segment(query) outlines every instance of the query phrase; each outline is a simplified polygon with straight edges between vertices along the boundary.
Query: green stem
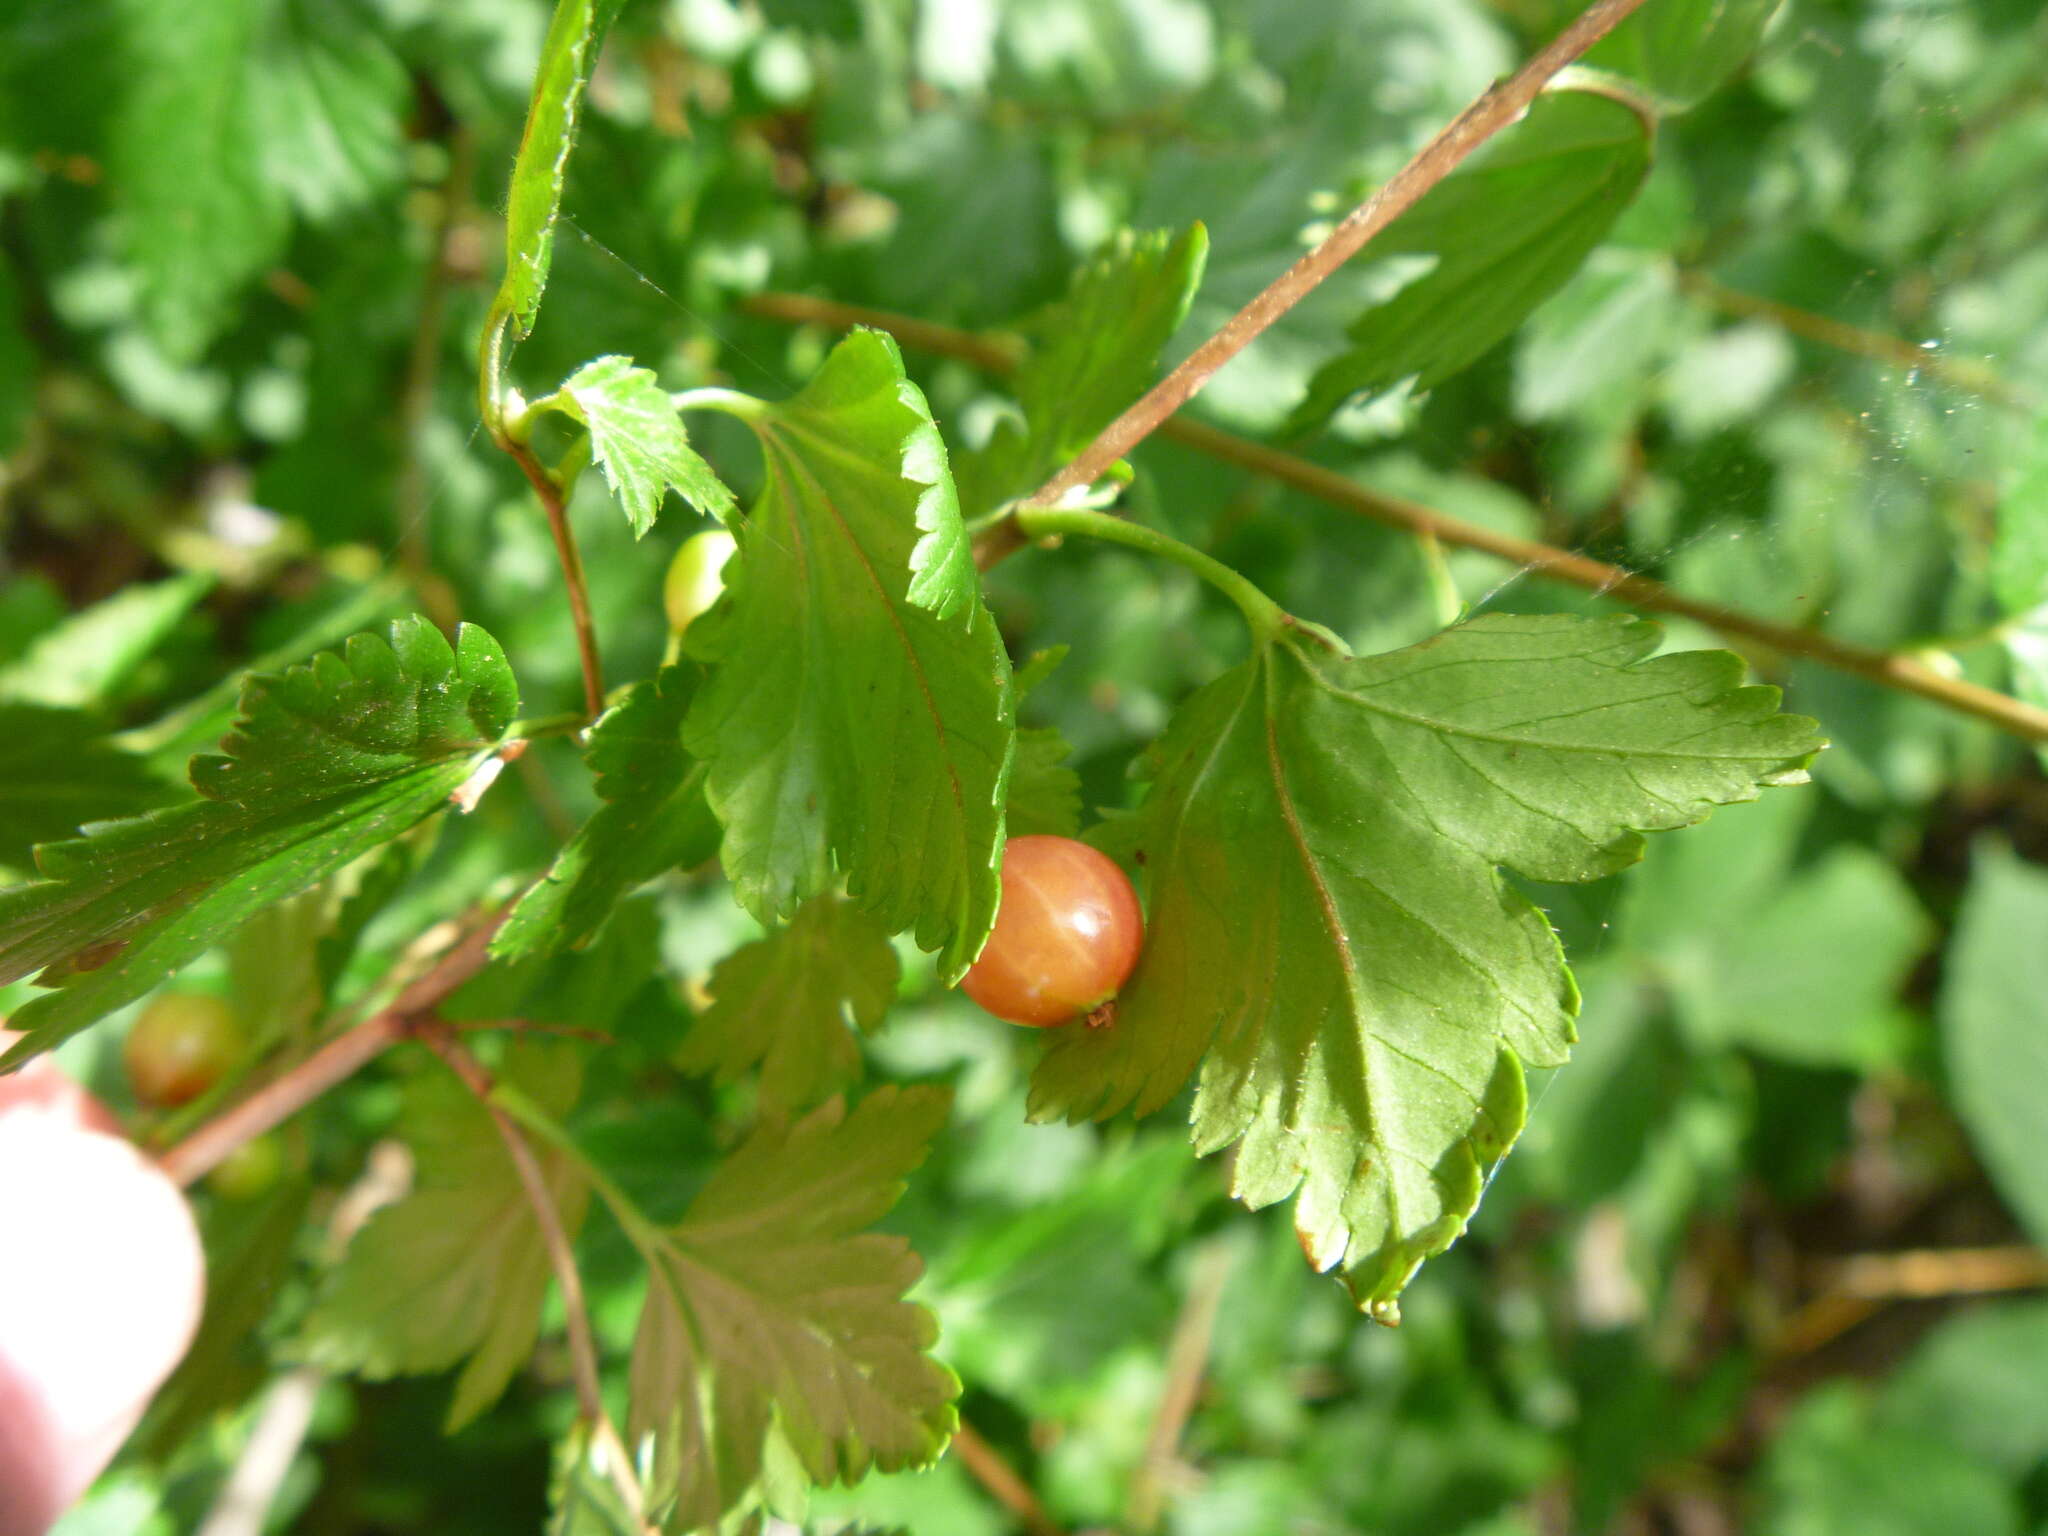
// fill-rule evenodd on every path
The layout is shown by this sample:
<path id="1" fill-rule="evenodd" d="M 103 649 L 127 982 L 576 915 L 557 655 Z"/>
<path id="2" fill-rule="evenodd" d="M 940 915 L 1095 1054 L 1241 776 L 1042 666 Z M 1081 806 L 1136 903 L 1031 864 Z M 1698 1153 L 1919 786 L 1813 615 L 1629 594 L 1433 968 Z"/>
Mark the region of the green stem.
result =
<path id="1" fill-rule="evenodd" d="M 1228 597 L 1238 606 L 1257 638 L 1268 641 L 1288 625 L 1288 617 L 1280 607 L 1237 571 L 1177 539 L 1151 528 L 1099 512 L 1067 509 L 1021 508 L 1013 516 L 1018 531 L 1031 541 L 1072 535 L 1090 537 L 1144 551 L 1185 567 Z"/>
<path id="2" fill-rule="evenodd" d="M 483 328 L 478 375 L 478 403 L 481 419 L 494 441 L 503 442 L 504 433 L 501 397 L 505 352 L 505 331 L 510 319 L 509 312 L 494 303 Z"/>
<path id="3" fill-rule="evenodd" d="M 674 393 L 670 402 L 678 412 L 696 409 L 720 411 L 751 423 L 763 417 L 769 409 L 767 403 L 742 392 L 720 387 L 706 386 Z"/>
<path id="4" fill-rule="evenodd" d="M 591 718 L 581 710 L 514 721 L 506 732 L 508 739 L 529 740 L 575 735 L 591 723 Z"/>

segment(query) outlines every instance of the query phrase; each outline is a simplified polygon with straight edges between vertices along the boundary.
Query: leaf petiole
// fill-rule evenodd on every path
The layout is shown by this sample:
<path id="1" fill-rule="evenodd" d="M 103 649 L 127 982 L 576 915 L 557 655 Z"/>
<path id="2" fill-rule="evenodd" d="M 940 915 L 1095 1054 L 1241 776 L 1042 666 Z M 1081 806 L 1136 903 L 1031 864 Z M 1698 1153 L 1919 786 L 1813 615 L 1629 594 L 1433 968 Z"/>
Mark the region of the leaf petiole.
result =
<path id="1" fill-rule="evenodd" d="M 1099 512 L 1060 508 L 1021 508 L 1014 515 L 1015 527 L 1032 542 L 1072 535 L 1090 537 L 1144 551 L 1185 567 L 1228 597 L 1238 606 L 1257 638 L 1262 642 L 1274 638 L 1291 622 L 1280 606 L 1234 569 L 1161 531 Z"/>
<path id="2" fill-rule="evenodd" d="M 670 401 L 678 412 L 693 410 L 713 410 L 720 411 L 751 423 L 765 416 L 770 408 L 766 402 L 740 391 L 714 386 L 706 386 L 673 393 Z"/>

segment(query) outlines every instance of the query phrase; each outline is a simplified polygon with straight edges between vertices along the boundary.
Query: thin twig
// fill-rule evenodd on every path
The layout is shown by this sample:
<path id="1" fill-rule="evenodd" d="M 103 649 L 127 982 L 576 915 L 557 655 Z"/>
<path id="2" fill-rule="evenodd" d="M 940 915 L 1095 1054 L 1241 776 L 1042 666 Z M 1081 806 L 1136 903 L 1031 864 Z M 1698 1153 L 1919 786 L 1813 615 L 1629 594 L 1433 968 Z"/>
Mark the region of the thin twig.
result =
<path id="1" fill-rule="evenodd" d="M 516 1122 L 491 1099 L 496 1081 L 450 1028 L 430 1025 L 419 1037 L 454 1071 L 489 1113 L 524 1189 L 562 1296 L 573 1376 L 581 1413 L 603 1447 L 607 1473 L 629 1509 L 644 1521 L 645 1499 L 622 1438 L 604 1407 L 598 1356 L 574 1251 L 544 1173 Z"/>
<path id="2" fill-rule="evenodd" d="M 179 1186 L 190 1186 L 245 1143 L 275 1128 L 407 1035 L 447 997 L 485 965 L 489 942 L 505 916 L 501 912 L 484 920 L 408 986 L 383 1010 L 331 1039 L 319 1049 L 174 1145 L 158 1161 L 164 1172 Z"/>
<path id="3" fill-rule="evenodd" d="M 425 429 L 431 414 L 444 340 L 448 293 L 452 275 L 450 252 L 474 172 L 474 138 L 458 123 L 448 137 L 449 165 L 440 190 L 440 204 L 431 234 L 431 252 L 420 295 L 418 314 L 397 407 L 402 448 L 392 497 L 398 522 L 398 555 L 410 581 L 436 625 L 451 632 L 461 617 L 453 587 L 433 568 L 427 529 L 429 501 L 425 463 Z"/>
<path id="4" fill-rule="evenodd" d="M 508 438 L 500 443 L 519 466 L 534 489 L 547 518 L 565 580 L 581 665 L 587 716 L 594 721 L 603 711 L 605 689 L 601 663 L 583 566 L 569 521 L 562 488 L 528 445 Z"/>
<path id="5" fill-rule="evenodd" d="M 1547 82 L 1640 6 L 1645 0 L 1595 0 L 1594 4 L 1512 76 L 1489 87 L 1382 186 L 1344 218 L 1324 240 L 1258 294 L 1176 368 L 1098 434 L 1093 442 L 1030 497 L 1031 505 L 1051 505 L 1070 489 L 1091 484 L 1197 393 L 1220 368 L 1451 173 L 1480 146 L 1526 111 Z"/>
<path id="6" fill-rule="evenodd" d="M 268 1521 L 272 1505 L 310 1427 L 315 1403 L 328 1374 L 318 1367 L 300 1366 L 287 1371 L 273 1383 L 234 1467 L 199 1528 L 198 1536 L 259 1536 Z"/>
<path id="7" fill-rule="evenodd" d="M 1469 523 L 1421 505 L 1369 489 L 1332 470 L 1188 419 L 1169 423 L 1171 437 L 1208 454 L 1279 479 L 1324 500 L 1408 533 L 1431 534 L 1444 543 L 1480 550 L 1527 569 L 1642 608 L 1687 617 L 1729 636 L 1755 641 L 1781 653 L 1809 659 L 1972 716 L 2031 743 L 2048 741 L 2048 711 L 1963 679 L 1949 677 L 1917 659 L 1836 640 L 1822 632 L 1773 623 L 1736 610 L 1686 597 L 1657 581 L 1592 558 Z"/>
<path id="8" fill-rule="evenodd" d="M 1918 1250 L 1851 1256 L 1833 1268 L 1831 1288 L 1845 1295 L 1870 1299 L 1922 1299 L 2035 1288 L 2048 1286 L 2048 1254 L 2027 1244 L 1986 1247 Z"/>
<path id="9" fill-rule="evenodd" d="M 1021 336 L 970 332 L 900 314 L 794 292 L 762 291 L 742 297 L 741 308 L 749 313 L 785 324 L 812 324 L 835 330 L 863 327 L 882 330 L 912 348 L 969 362 L 992 374 L 1003 375 L 1016 370 L 1030 350 Z"/>
<path id="10" fill-rule="evenodd" d="M 1968 681 L 1947 676 L 1915 658 L 1839 641 L 1817 631 L 1774 623 L 1737 610 L 1689 598 L 1652 578 L 1557 547 L 1503 533 L 1367 487 L 1321 465 L 1183 416 L 1165 421 L 1161 434 L 1209 455 L 1281 481 L 1312 496 L 1410 534 L 1493 555 L 1517 567 L 1646 609 L 1690 618 L 1729 637 L 1758 643 L 1776 652 L 1811 660 L 1982 720 L 2024 741 L 2048 742 L 2048 711 Z M 1014 366 L 1014 352 L 1002 343 L 920 322 L 914 331 L 891 313 L 790 294 L 760 293 L 746 301 L 749 312 L 786 322 L 873 326 L 941 354 L 976 363 L 1000 374 Z"/>
<path id="11" fill-rule="evenodd" d="M 1000 1454 L 963 1419 L 959 1424 L 950 1445 L 970 1474 L 1001 1504 L 1015 1515 L 1033 1536 L 1064 1536 L 1062 1529 L 1051 1517 L 1035 1493 Z"/>
<path id="12" fill-rule="evenodd" d="M 2048 1255 L 2030 1245 L 2018 1244 L 1992 1247 L 1920 1250 L 1851 1256 L 1829 1267 L 1827 1288 L 1799 1308 L 1779 1328 L 1770 1342 L 1770 1353 L 1781 1360 L 1811 1354 L 1882 1310 L 1888 1303 L 1997 1293 L 2048 1286 Z"/>
<path id="13" fill-rule="evenodd" d="M 317 1396 L 330 1373 L 318 1366 L 299 1366 L 286 1371 L 274 1381 L 229 1477 L 208 1512 L 198 1536 L 259 1536 L 269 1522 L 269 1513 L 309 1428 Z M 327 1225 L 320 1262 L 329 1267 L 339 1262 L 355 1235 L 375 1211 L 403 1197 L 412 1183 L 412 1158 L 401 1142 L 383 1141 L 372 1146 L 363 1171 L 338 1200 Z"/>
<path id="14" fill-rule="evenodd" d="M 1155 1529 L 1163 1512 L 1169 1478 L 1174 1466 L 1181 1437 L 1199 1398 L 1222 1296 L 1233 1262 L 1232 1250 L 1221 1241 L 1212 1243 L 1196 1258 L 1168 1349 L 1165 1381 L 1142 1459 L 1134 1475 L 1127 1507 L 1127 1520 L 1132 1530 L 1142 1533 Z"/>
<path id="15" fill-rule="evenodd" d="M 1958 388 L 1996 403 L 2031 412 L 2040 405 L 2030 394 L 1977 361 L 1947 356 L 1894 335 L 1872 331 L 1808 311 L 1726 287 L 1703 273 L 1687 270 L 1679 274 L 1680 287 L 1731 315 L 1769 320 L 1794 335 L 1848 353 L 1914 372 L 1924 372 Z"/>

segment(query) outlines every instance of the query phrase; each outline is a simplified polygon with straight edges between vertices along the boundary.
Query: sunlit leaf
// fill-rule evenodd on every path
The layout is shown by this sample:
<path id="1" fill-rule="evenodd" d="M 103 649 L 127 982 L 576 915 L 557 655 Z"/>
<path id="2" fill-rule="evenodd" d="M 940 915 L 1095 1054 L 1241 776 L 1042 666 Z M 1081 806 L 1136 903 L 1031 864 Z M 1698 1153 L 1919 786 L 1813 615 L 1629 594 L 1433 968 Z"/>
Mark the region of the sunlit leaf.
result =
<path id="1" fill-rule="evenodd" d="M 507 214 L 507 267 L 495 306 L 512 317 L 521 336 L 531 330 L 551 266 L 555 225 L 578 128 L 584 92 L 604 35 L 623 0 L 557 0 L 536 75 L 527 120 L 512 173 Z"/>
<path id="2" fill-rule="evenodd" d="M 563 383 L 560 393 L 566 412 L 588 427 L 593 457 L 623 508 L 637 537 L 651 530 L 668 489 L 674 488 L 693 506 L 726 522 L 734 513 L 734 496 L 690 445 L 681 418 L 651 370 L 634 366 L 630 358 L 607 355 L 582 366 Z"/>
<path id="3" fill-rule="evenodd" d="M 920 946 L 941 951 L 941 974 L 956 979 L 978 951 L 992 925 L 998 890 L 996 862 L 1014 735 L 1009 665 L 979 587 L 940 436 L 890 337 L 859 330 L 837 345 L 806 390 L 754 418 L 768 468 L 762 498 L 736 532 L 740 546 L 721 600 L 689 628 L 686 648 L 713 667 L 687 718 L 685 744 L 709 764 L 708 798 L 725 829 L 722 862 L 740 900 L 763 923 L 777 923 L 843 873 L 850 897 L 892 931 L 912 929 Z"/>
<path id="4" fill-rule="evenodd" d="M 190 776 L 204 798 L 134 819 L 97 825 L 83 838 L 38 849 L 41 880 L 0 892 L 0 983 L 36 974 L 63 986 L 17 1010 L 11 1023 L 28 1034 L 4 1059 L 11 1064 L 43 1051 L 156 985 L 264 906 L 299 892 L 436 811 L 499 743 L 516 705 L 516 685 L 496 641 L 474 625 L 461 628 L 454 648 L 424 619 L 393 624 L 389 640 L 365 634 L 299 668 L 246 680 L 239 721 L 222 743 L 224 755 L 194 758 Z"/>
<path id="5" fill-rule="evenodd" d="M 122 248 L 142 278 L 142 310 L 160 347 L 173 361 L 189 361 L 227 325 L 237 294 L 282 248 L 288 225 L 283 193 L 266 177 L 246 66 L 265 10 L 264 0 L 223 0 L 189 8 L 164 6 L 153 0 L 118 0 L 126 57 L 147 63 L 124 81 L 110 129 L 108 177 L 118 209 Z"/>

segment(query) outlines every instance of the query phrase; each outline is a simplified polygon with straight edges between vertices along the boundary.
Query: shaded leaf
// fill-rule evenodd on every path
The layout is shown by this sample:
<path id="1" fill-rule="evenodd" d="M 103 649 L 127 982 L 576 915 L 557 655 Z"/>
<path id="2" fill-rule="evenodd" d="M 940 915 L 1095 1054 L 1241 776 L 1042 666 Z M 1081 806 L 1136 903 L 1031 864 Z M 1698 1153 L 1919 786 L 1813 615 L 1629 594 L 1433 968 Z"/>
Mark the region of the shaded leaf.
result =
<path id="1" fill-rule="evenodd" d="M 652 902 L 622 902 L 589 946 L 573 952 L 535 956 L 513 961 L 497 958 L 443 1001 L 439 1011 L 449 1021 L 517 1020 L 603 1031 L 612 1029 L 652 976 L 659 974 L 659 922 Z"/>
<path id="2" fill-rule="evenodd" d="M 2048 1378 L 2039 1367 L 2048 1354 L 2048 1303 L 2033 1298 L 1950 1315 L 1930 1332 L 1884 1384 L 1878 1403 L 1880 1421 L 1906 1432 L 1947 1442 L 2019 1479 L 2048 1455 Z"/>
<path id="3" fill-rule="evenodd" d="M 740 902 L 763 923 L 778 923 L 843 872 L 850 896 L 893 932 L 910 927 L 923 948 L 941 950 L 940 971 L 949 981 L 965 971 L 993 924 L 1003 806 L 1014 739 L 1008 660 L 983 600 L 938 432 L 890 337 L 862 329 L 841 341 L 803 392 L 753 419 L 766 459 L 766 483 L 759 503 L 736 531 L 740 547 L 721 600 L 690 627 L 685 646 L 714 667 L 686 722 L 685 743 L 710 764 L 709 799 L 725 830 L 722 859 Z"/>
<path id="4" fill-rule="evenodd" d="M 309 219 L 326 220 L 390 192 L 404 174 L 404 114 L 410 103 L 410 84 L 404 65 L 382 37 L 375 21 L 356 0 L 277 0 L 250 68 L 249 79 L 264 175 Z"/>
<path id="5" fill-rule="evenodd" d="M 572 373 L 559 390 L 567 412 L 588 428 L 593 456 L 639 537 L 652 528 L 667 490 L 673 486 L 693 506 L 728 523 L 736 510 L 734 496 L 690 445 L 681 418 L 651 370 L 634 366 L 630 358 L 613 355 L 596 359 Z"/>
<path id="6" fill-rule="evenodd" d="M 1039 835 L 1074 836 L 1080 820 L 1080 779 L 1068 763 L 1073 749 L 1056 727 L 1036 727 L 1019 729 L 1005 812 L 1006 836 Z M 1063 644 L 1035 654 L 1014 676 L 1014 688 L 1020 709 L 1025 697 L 1059 665 L 1069 649 Z"/>
<path id="7" fill-rule="evenodd" d="M 307 1357 L 316 1364 L 376 1379 L 441 1371 L 462 1362 L 446 1426 L 452 1432 L 490 1406 L 533 1351 L 552 1270 L 533 1209 L 490 1113 L 452 1073 L 432 1069 L 408 1081 L 400 1132 L 415 1156 L 415 1186 L 405 1198 L 378 1211 L 356 1236 L 306 1324 Z M 508 1052 L 499 1076 L 557 1119 L 575 1103 L 582 1067 L 575 1048 L 563 1042 L 519 1041 Z M 588 1185 L 566 1153 L 528 1140 L 564 1228 L 573 1239 L 588 1205 Z"/>
<path id="8" fill-rule="evenodd" d="M 1882 855 L 1858 846 L 1837 846 L 1803 865 L 1796 855 L 1810 821 L 1811 797 L 1787 797 L 1708 824 L 1675 844 L 1631 878 L 1622 930 L 1624 941 L 1648 959 L 1647 974 L 1668 997 L 1686 1034 L 1703 1050 L 1740 1045 L 1795 1064 L 1878 1068 L 1895 1059 L 1901 1042 L 1895 1022 L 1899 988 L 1933 934 L 1905 878 Z"/>
<path id="9" fill-rule="evenodd" d="M 599 795 L 607 802 L 562 849 L 548 873 L 521 900 L 491 946 L 494 957 L 510 959 L 555 953 L 587 943 L 626 892 L 674 868 L 698 865 L 716 854 L 720 832 L 704 798 L 705 768 L 682 747 L 682 724 L 700 682 L 700 669 L 687 663 L 664 668 L 656 677 L 637 684 L 593 726 L 586 754 Z"/>
<path id="10" fill-rule="evenodd" d="M 172 787 L 154 773 L 146 761 L 108 744 L 93 721 L 76 711 L 0 703 L 0 864 L 26 869 L 32 845 L 74 835 L 87 823 L 136 814 L 175 797 Z"/>
<path id="11" fill-rule="evenodd" d="M 1351 349 L 1318 370 L 1289 430 L 1303 431 L 1321 422 L 1354 394 L 1374 392 L 1412 378 L 1417 388 L 1427 389 L 1477 360 L 1570 277 L 1633 196 L 1651 162 L 1649 129 L 1637 112 L 1606 96 L 1562 89 L 1543 94 L 1521 121 L 1504 131 L 1373 241 L 1371 256 L 1430 257 L 1429 269 L 1350 325 Z"/>
<path id="12" fill-rule="evenodd" d="M 1713 93 L 1750 58 L 1780 4 L 1780 0 L 1661 0 L 1630 15 L 1586 56 L 1586 63 L 1628 75 L 1650 87 L 1663 111 L 1685 111 Z"/>
<path id="13" fill-rule="evenodd" d="M 281 252 L 287 229 L 285 202 L 264 174 L 262 138 L 251 102 L 248 63 L 266 6 L 265 0 L 224 0 L 193 7 L 167 7 L 154 0 L 117 0 L 127 56 L 132 63 L 110 126 L 108 176 L 118 209 L 122 247 L 142 278 L 142 311 L 158 344 L 172 361 L 191 361 L 227 325 L 240 289 Z"/>
<path id="14" fill-rule="evenodd" d="M 166 638 L 213 585 L 210 576 L 190 574 L 157 583 L 132 586 L 71 616 L 39 636 L 21 656 L 0 670 L 0 700 L 75 708 L 102 704 Z"/>
<path id="15" fill-rule="evenodd" d="M 1233 1192 L 1256 1208 L 1299 1192 L 1295 1225 L 1319 1269 L 1342 1263 L 1359 1302 L 1385 1314 L 1419 1262 L 1450 1245 L 1477 1204 L 1485 1173 L 1515 1139 L 1525 1115 L 1524 1067 L 1564 1061 L 1577 995 L 1545 917 L 1500 878 L 1503 865 L 1542 881 L 1584 881 L 1640 858 L 1644 831 L 1687 825 L 1767 784 L 1798 782 L 1818 743 L 1810 721 L 1776 714 L 1777 690 L 1740 687 L 1740 662 L 1723 652 L 1651 656 L 1659 631 L 1641 620 L 1494 616 L 1388 655 L 1354 659 L 1294 630 L 1191 698 L 1154 751 L 1156 782 L 1142 809 L 1112 826 L 1104 841 L 1142 863 L 1150 890 L 1147 951 L 1121 995 L 1115 1027 L 1058 1031 L 1033 1083 L 1033 1114 L 1077 1118 L 1160 1108 L 1201 1063 L 1192 1136 L 1200 1154 L 1238 1142 Z"/>
<path id="16" fill-rule="evenodd" d="M 2042 1030 L 2042 1000 L 2048 997 L 2048 873 L 1988 841 L 1977 847 L 1971 881 L 1948 953 L 1939 1007 L 1952 1104 L 2001 1195 L 2037 1243 L 2048 1244 L 2048 1167 L 2040 1156 L 2041 1106 L 2048 1101 L 2048 1034 Z"/>
<path id="17" fill-rule="evenodd" d="M 712 1005 L 701 1013 L 675 1060 L 680 1069 L 729 1081 L 759 1065 L 761 1104 L 772 1109 L 803 1109 L 859 1078 L 862 1060 L 852 1031 L 877 1029 L 895 995 L 900 968 L 887 931 L 844 899 L 826 893 L 807 902 L 787 925 L 739 949 L 718 964 L 709 980 Z"/>
<path id="18" fill-rule="evenodd" d="M 1207 233 L 1199 223 L 1176 236 L 1171 231 L 1123 232 L 1076 273 L 1067 295 L 1022 327 L 1036 345 L 1016 371 L 1010 386 L 1024 414 L 1024 425 L 1005 419 L 983 450 L 963 456 L 958 472 L 961 504 L 974 516 L 1031 491 L 1074 456 L 1154 382 L 1159 354 L 1183 319 L 1200 280 L 1207 253 Z"/>
<path id="19" fill-rule="evenodd" d="M 849 1112 L 835 1099 L 788 1128 L 766 1123 L 719 1165 L 681 1223 L 661 1233 L 646 1257 L 653 1275 L 632 1353 L 629 1438 L 638 1447 L 653 1438 L 649 1499 L 673 1506 L 678 1529 L 708 1524 L 739 1502 L 760 1475 L 771 1435 L 814 1483 L 855 1482 L 867 1472 L 927 1464 L 938 1455 L 956 1424 L 957 1378 L 927 1355 L 938 1330 L 927 1310 L 902 1299 L 922 1268 L 902 1238 L 863 1231 L 891 1208 L 947 1115 L 949 1095 L 936 1088 L 883 1088 Z"/>
<path id="20" fill-rule="evenodd" d="M 1803 1398 L 1775 1437 L 1761 1472 L 1763 1503 L 1758 1528 L 1789 1536 L 1944 1536 L 1965 1530 L 1976 1536 L 2018 1536 L 2023 1527 L 2015 1494 L 1993 1470 L 1936 1439 L 1875 1424 L 1868 1396 L 1854 1383 L 1834 1382 Z"/>
<path id="21" fill-rule="evenodd" d="M 1077 772 L 1067 764 L 1072 748 L 1055 727 L 1025 728 L 1017 733 L 1016 755 L 1006 806 L 1006 830 L 1010 837 L 1040 834 L 1072 837 L 1078 829 L 1080 818 L 1080 781 Z"/>
<path id="22" fill-rule="evenodd" d="M 70 976 L 61 990 L 31 1000 L 11 1021 L 29 1034 L 3 1060 L 11 1065 L 49 1048 L 106 1013 L 142 995 L 267 904 L 293 895 L 433 813 L 499 743 L 516 704 L 516 685 L 495 640 L 475 626 L 463 626 L 453 649 L 431 624 L 417 618 L 393 624 L 388 641 L 366 634 L 300 668 L 246 680 L 239 720 L 222 742 L 225 755 L 194 758 L 190 777 L 204 799 L 129 820 L 98 825 L 79 840 L 43 845 L 36 854 L 43 879 L 0 892 L 0 984 L 43 971 L 46 984 Z"/>

